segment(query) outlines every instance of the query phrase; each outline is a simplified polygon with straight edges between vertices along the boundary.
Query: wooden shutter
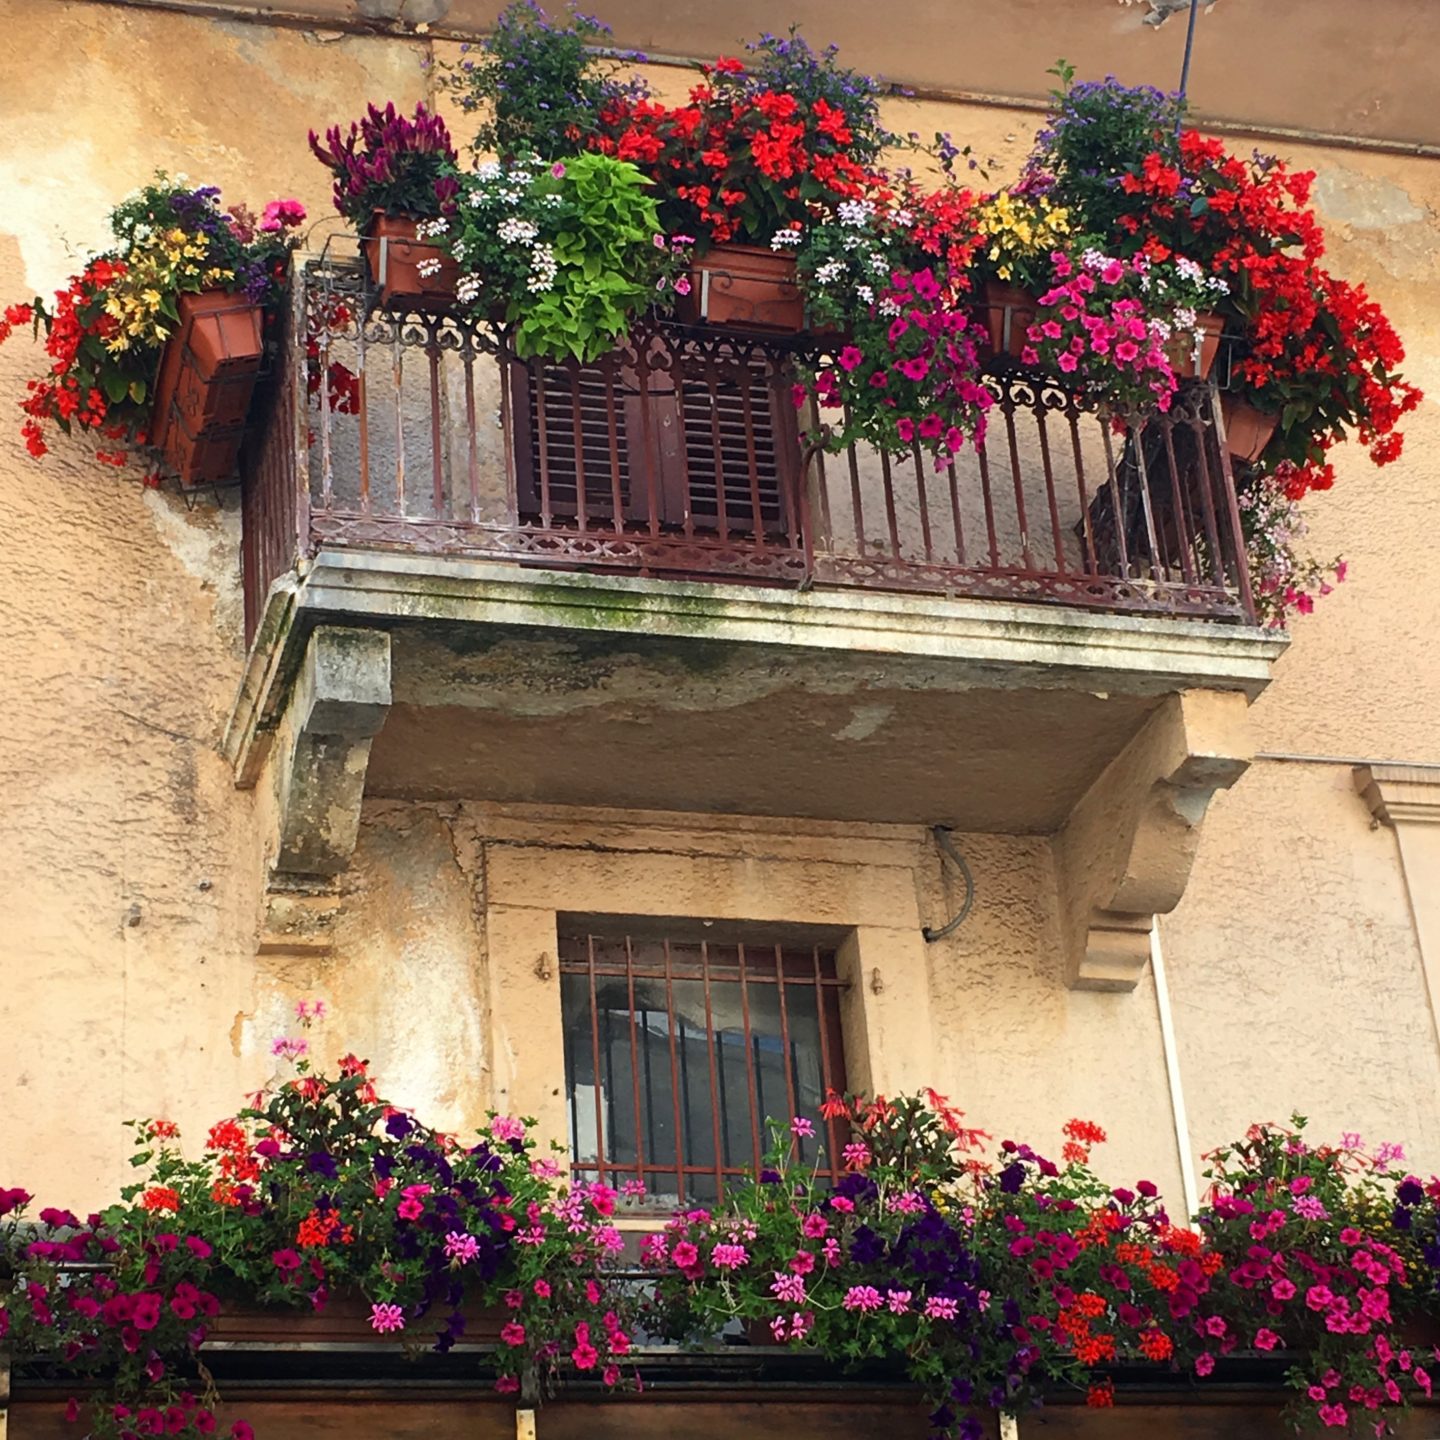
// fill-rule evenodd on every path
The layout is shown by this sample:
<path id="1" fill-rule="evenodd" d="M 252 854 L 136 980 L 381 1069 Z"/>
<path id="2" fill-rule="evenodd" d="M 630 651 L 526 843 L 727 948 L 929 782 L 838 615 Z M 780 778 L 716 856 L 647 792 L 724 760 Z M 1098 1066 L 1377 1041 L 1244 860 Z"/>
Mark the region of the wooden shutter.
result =
<path id="1" fill-rule="evenodd" d="M 544 518 L 567 527 L 577 519 L 582 469 L 587 521 L 613 522 L 618 491 L 622 524 L 649 524 L 653 502 L 657 524 L 669 532 L 690 525 L 701 534 L 721 531 L 721 492 L 726 535 L 780 538 L 794 531 L 793 496 L 798 443 L 786 376 L 775 361 L 758 352 L 740 353 L 726 347 L 683 346 L 677 353 L 655 336 L 643 355 L 618 351 L 591 365 L 552 361 L 515 362 L 512 383 L 517 499 L 521 518 L 531 523 Z"/>
<path id="2" fill-rule="evenodd" d="M 743 356 L 725 350 L 706 358 L 689 358 L 681 365 L 681 415 L 690 513 L 696 530 L 721 530 L 721 495 L 727 534 L 782 536 L 793 529 L 792 516 L 795 433 L 785 409 L 785 382 L 774 361 L 760 355 Z"/>
<path id="3" fill-rule="evenodd" d="M 617 491 L 621 521 L 644 517 L 644 495 L 634 495 L 628 438 L 633 397 L 633 370 L 628 388 L 618 356 L 612 355 L 593 365 L 550 361 L 514 362 L 512 372 L 512 408 L 518 508 L 521 519 L 572 522 L 578 514 L 582 477 L 587 519 L 603 522 L 615 520 Z"/>

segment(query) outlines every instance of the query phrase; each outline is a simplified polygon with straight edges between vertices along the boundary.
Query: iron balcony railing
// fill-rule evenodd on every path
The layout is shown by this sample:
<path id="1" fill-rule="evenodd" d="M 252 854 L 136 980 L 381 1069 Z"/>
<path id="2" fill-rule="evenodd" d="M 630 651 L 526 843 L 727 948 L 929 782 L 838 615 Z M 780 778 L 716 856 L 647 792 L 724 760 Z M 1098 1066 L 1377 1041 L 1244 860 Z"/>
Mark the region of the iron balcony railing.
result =
<path id="1" fill-rule="evenodd" d="M 505 327 L 447 317 L 378 312 L 359 264 L 323 259 L 299 270 L 288 334 L 242 458 L 247 623 L 253 635 L 271 581 L 320 547 L 364 547 L 487 558 L 562 569 L 964 595 L 1246 622 L 1255 618 L 1235 490 L 1213 386 L 1185 386 L 1167 414 L 1125 419 L 1105 415 L 1043 376 L 1000 361 L 986 379 L 996 399 L 984 445 L 938 470 L 917 451 L 898 460 L 858 446 L 836 455 L 808 446 L 792 398 L 792 369 L 804 343 L 730 335 L 660 323 L 640 327 L 623 346 L 594 365 L 516 359 Z"/>

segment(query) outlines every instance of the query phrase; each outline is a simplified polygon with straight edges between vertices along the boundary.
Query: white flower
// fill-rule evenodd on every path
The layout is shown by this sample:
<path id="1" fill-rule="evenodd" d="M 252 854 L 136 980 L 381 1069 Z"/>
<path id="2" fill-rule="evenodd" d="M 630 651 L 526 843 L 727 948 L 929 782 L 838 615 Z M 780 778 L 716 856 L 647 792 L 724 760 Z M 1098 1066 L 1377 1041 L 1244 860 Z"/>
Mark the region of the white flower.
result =
<path id="1" fill-rule="evenodd" d="M 870 257 L 869 265 L 872 272 L 878 275 L 888 275 L 889 271 L 889 266 L 888 262 L 884 256 L 880 254 L 875 254 Z"/>
<path id="2" fill-rule="evenodd" d="M 502 173 L 502 168 L 498 162 L 492 160 L 479 165 L 474 173 L 477 179 L 485 182 L 499 178 Z"/>
<path id="3" fill-rule="evenodd" d="M 538 227 L 532 222 L 515 217 L 508 217 L 497 226 L 496 235 L 504 243 L 529 245 L 534 242 L 538 234 Z"/>
<path id="4" fill-rule="evenodd" d="M 866 304 L 874 304 L 874 292 L 871 286 L 862 284 L 856 287 L 856 296 Z"/>
<path id="5" fill-rule="evenodd" d="M 468 305 L 472 304 L 478 299 L 482 289 L 482 282 L 478 276 L 471 274 L 462 275 L 457 284 L 456 289 L 457 299 L 463 304 Z"/>
<path id="6" fill-rule="evenodd" d="M 1200 282 L 1204 277 L 1204 272 L 1197 263 L 1184 257 L 1177 257 L 1175 264 L 1177 272 L 1184 278 L 1193 282 Z"/>
<path id="7" fill-rule="evenodd" d="M 417 274 L 426 279 L 432 278 L 439 273 L 442 267 L 442 261 L 437 258 L 428 258 L 417 262 L 416 267 Z"/>
<path id="8" fill-rule="evenodd" d="M 527 290 L 531 293 L 539 293 L 547 291 L 553 287 L 558 267 L 552 248 L 547 244 L 539 244 L 534 247 L 530 274 L 527 283 Z"/>
<path id="9" fill-rule="evenodd" d="M 893 317 L 901 314 L 901 307 L 894 299 L 886 298 L 880 302 L 879 309 L 880 313 L 889 317 Z"/>
<path id="10" fill-rule="evenodd" d="M 448 232 L 449 226 L 448 221 L 443 217 L 437 217 L 419 222 L 416 227 L 417 238 L 424 239 L 431 239 Z"/>
<path id="11" fill-rule="evenodd" d="M 795 228 L 786 228 L 776 232 L 772 238 L 771 243 L 772 250 L 779 251 L 792 246 L 798 246 L 802 238 L 799 230 Z"/>
<path id="12" fill-rule="evenodd" d="M 827 285 L 832 283 L 844 274 L 844 263 L 838 259 L 831 259 L 818 267 L 815 273 L 815 280 L 822 285 Z"/>
<path id="13" fill-rule="evenodd" d="M 866 201 L 844 200 L 836 206 L 836 214 L 841 224 L 858 228 L 865 226 L 874 210 L 873 203 Z"/>

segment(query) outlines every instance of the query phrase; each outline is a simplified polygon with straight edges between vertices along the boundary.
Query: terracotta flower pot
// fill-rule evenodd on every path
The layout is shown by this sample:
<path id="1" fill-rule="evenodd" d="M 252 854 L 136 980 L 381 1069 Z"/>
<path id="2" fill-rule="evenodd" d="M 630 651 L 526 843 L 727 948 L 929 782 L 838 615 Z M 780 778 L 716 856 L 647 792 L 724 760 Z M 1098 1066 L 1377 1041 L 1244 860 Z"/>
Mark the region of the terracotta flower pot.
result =
<path id="1" fill-rule="evenodd" d="M 1018 287 L 996 281 L 987 281 L 984 290 L 985 317 L 989 329 L 991 348 L 995 355 L 1007 355 L 1018 358 L 1028 343 L 1026 332 L 1035 319 L 1039 302 L 1033 294 Z"/>
<path id="2" fill-rule="evenodd" d="M 1221 407 L 1227 449 L 1231 455 L 1249 462 L 1257 461 L 1273 436 L 1278 424 L 1278 415 L 1261 411 L 1230 393 L 1221 395 Z"/>
<path id="3" fill-rule="evenodd" d="M 1209 312 L 1197 315 L 1197 327 L 1200 332 L 1199 344 L 1189 332 L 1174 336 L 1167 345 L 1166 353 L 1177 379 L 1204 379 L 1208 377 L 1217 355 L 1223 331 L 1223 322 L 1219 316 Z"/>
<path id="4" fill-rule="evenodd" d="M 154 391 L 150 440 L 185 485 L 225 481 L 233 476 L 255 385 L 264 356 L 263 309 L 239 294 L 223 291 L 181 295 L 178 305 L 180 324 L 163 351 Z"/>
<path id="5" fill-rule="evenodd" d="M 370 274 L 379 291 L 379 302 L 382 307 L 445 310 L 455 305 L 460 264 L 440 248 L 417 239 L 417 227 L 422 218 L 408 215 L 389 215 L 377 209 L 367 229 L 363 246 Z"/>
<path id="6" fill-rule="evenodd" d="M 798 333 L 805 328 L 804 302 L 796 280 L 795 256 L 752 245 L 719 244 L 693 263 L 690 276 L 691 288 L 689 295 L 677 297 L 676 308 L 681 320 L 741 330 L 775 333 Z"/>

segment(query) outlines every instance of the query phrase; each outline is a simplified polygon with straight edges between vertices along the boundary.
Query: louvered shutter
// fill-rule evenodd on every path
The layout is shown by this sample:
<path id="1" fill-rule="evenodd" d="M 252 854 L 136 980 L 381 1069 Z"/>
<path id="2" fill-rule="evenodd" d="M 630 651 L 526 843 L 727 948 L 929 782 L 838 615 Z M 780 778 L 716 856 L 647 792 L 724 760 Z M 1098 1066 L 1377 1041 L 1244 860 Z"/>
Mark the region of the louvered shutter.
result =
<path id="1" fill-rule="evenodd" d="M 697 533 L 721 532 L 732 537 L 755 536 L 757 504 L 761 533 L 773 540 L 794 532 L 793 481 L 798 443 L 786 376 L 773 360 L 761 354 L 688 346 L 671 353 L 657 337 L 650 342 L 644 357 L 617 352 L 590 366 L 566 362 L 515 362 L 512 392 L 517 493 L 521 519 L 568 526 L 578 515 L 582 474 L 587 521 L 612 522 L 618 490 L 622 521 L 648 524 L 653 501 L 656 520 L 666 531 L 684 528 L 687 518 Z"/>
<path id="2" fill-rule="evenodd" d="M 514 362 L 512 373 L 512 407 L 518 507 L 521 519 L 546 523 L 574 521 L 579 512 L 582 483 L 586 518 L 606 523 L 615 519 L 617 496 L 622 520 L 645 517 L 645 495 L 635 495 L 628 433 L 633 420 L 634 372 L 627 378 L 618 356 L 611 355 L 592 365 L 550 361 Z"/>
<path id="3" fill-rule="evenodd" d="M 680 415 L 684 439 L 685 475 L 692 521 L 696 530 L 717 531 L 723 529 L 729 534 L 781 537 L 795 529 L 792 516 L 795 431 L 784 405 L 787 386 L 773 359 L 722 351 L 709 357 L 688 357 L 681 367 Z"/>

